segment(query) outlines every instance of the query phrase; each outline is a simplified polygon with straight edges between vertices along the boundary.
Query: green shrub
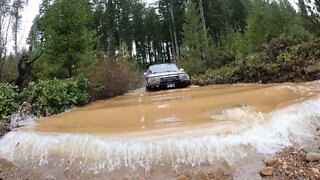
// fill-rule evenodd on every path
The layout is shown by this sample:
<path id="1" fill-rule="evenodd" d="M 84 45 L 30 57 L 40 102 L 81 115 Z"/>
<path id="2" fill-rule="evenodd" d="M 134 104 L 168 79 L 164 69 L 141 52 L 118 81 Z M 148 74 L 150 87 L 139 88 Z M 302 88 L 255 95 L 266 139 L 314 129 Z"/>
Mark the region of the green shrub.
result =
<path id="1" fill-rule="evenodd" d="M 204 61 L 198 60 L 186 60 L 182 59 L 179 63 L 179 67 L 183 68 L 189 75 L 194 75 L 203 74 L 207 69 L 207 67 Z"/>
<path id="2" fill-rule="evenodd" d="M 239 60 L 232 64 L 232 62 L 222 66 L 221 68 L 217 67 L 206 71 L 205 73 L 194 75 L 192 80 L 194 84 L 202 85 L 222 83 L 247 82 L 260 82 L 265 83 L 282 82 L 308 81 L 318 79 L 320 78 L 320 39 L 299 40 L 290 38 L 291 37 L 280 36 L 279 38 L 273 39 L 267 44 L 265 44 L 263 49 L 259 52 L 251 55 L 241 60 Z"/>
<path id="3" fill-rule="evenodd" d="M 232 83 L 236 81 L 235 76 L 236 72 L 240 71 L 238 66 L 230 67 L 226 66 L 219 69 L 211 69 L 207 70 L 204 74 L 200 75 L 196 75 L 192 76 L 192 80 L 193 84 L 200 85 L 217 84 L 228 83 Z"/>
<path id="4" fill-rule="evenodd" d="M 87 91 L 87 80 L 84 76 L 80 75 L 74 80 L 69 79 L 61 80 L 57 79 L 49 80 L 41 80 L 36 83 L 32 82 L 26 87 L 22 93 L 23 100 L 28 102 L 31 104 L 33 113 L 38 116 L 47 116 L 53 114 L 57 114 L 63 112 L 67 109 L 73 106 L 79 106 L 88 103 L 89 97 Z"/>
<path id="5" fill-rule="evenodd" d="M 4 83 L 0 83 L 0 120 L 7 116 L 11 115 L 12 113 L 18 110 L 19 103 L 20 103 L 19 99 L 19 95 L 17 92 L 17 87 L 11 84 Z"/>

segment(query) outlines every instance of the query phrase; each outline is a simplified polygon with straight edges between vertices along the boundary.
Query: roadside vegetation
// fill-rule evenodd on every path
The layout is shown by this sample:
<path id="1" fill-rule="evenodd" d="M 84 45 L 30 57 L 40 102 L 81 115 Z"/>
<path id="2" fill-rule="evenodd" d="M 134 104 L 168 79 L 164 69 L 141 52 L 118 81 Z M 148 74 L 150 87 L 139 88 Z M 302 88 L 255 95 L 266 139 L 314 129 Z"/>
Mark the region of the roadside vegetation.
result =
<path id="1" fill-rule="evenodd" d="M 299 0 L 297 4 L 292 4 L 287 0 L 270 1 L 266 0 L 158 0 L 148 6 L 143 0 L 80 0 L 76 1 L 62 0 L 43 0 L 28 37 L 27 42 L 30 48 L 24 49 L 19 48 L 18 35 L 21 25 L 21 10 L 32 1 L 22 0 L 4 0 L 0 4 L 0 119 L 3 119 L 16 111 L 23 102 L 31 103 L 33 113 L 38 116 L 45 116 L 60 113 L 71 107 L 85 104 L 92 100 L 107 98 L 122 94 L 133 88 L 142 86 L 142 73 L 149 65 L 159 63 L 176 63 L 192 76 L 193 83 L 199 85 L 223 83 L 254 82 L 270 83 L 276 82 L 316 80 L 320 78 L 320 1 L 311 1 Z M 9 51 L 10 42 L 14 42 L 13 50 Z"/>

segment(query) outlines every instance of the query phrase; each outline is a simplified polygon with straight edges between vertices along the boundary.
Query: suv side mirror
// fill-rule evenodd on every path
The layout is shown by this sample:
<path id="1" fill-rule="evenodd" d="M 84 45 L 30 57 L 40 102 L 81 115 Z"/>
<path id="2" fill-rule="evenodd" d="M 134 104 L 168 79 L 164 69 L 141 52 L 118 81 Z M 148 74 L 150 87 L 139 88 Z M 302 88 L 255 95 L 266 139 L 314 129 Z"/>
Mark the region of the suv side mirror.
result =
<path id="1" fill-rule="evenodd" d="M 144 72 L 144 76 L 148 75 L 146 74 L 148 73 Z"/>
<path id="2" fill-rule="evenodd" d="M 182 68 L 179 70 L 182 72 L 184 72 L 184 69 Z"/>

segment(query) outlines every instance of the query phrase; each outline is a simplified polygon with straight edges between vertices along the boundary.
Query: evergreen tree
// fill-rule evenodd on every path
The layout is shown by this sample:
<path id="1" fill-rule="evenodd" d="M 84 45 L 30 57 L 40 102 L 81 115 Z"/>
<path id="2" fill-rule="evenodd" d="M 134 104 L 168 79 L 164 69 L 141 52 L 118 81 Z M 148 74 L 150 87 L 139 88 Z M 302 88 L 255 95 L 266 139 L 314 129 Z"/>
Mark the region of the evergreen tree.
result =
<path id="1" fill-rule="evenodd" d="M 317 35 L 315 36 L 320 36 L 320 2 L 319 0 L 311 1 L 299 0 L 298 3 L 299 8 L 301 17 L 302 21 L 303 19 L 303 24 L 306 29 L 307 30 L 312 34 Z"/>
<path id="2" fill-rule="evenodd" d="M 183 34 L 182 55 L 182 61 L 186 61 L 181 63 L 185 65 L 192 63 L 198 64 L 202 64 L 206 57 L 208 49 L 208 44 L 207 29 L 204 29 L 201 20 L 199 13 L 199 11 L 194 3 L 190 1 L 187 6 L 187 10 L 185 15 L 186 19 L 185 23 L 183 26 Z M 196 73 L 195 70 L 194 72 L 190 72 L 192 73 Z M 191 70 L 190 68 L 189 71 Z"/>
<path id="3" fill-rule="evenodd" d="M 295 36 L 303 36 L 305 33 L 304 28 L 300 26 L 298 21 L 298 17 L 294 9 L 290 3 L 286 0 L 281 0 L 277 2 L 273 1 L 271 3 L 266 0 L 257 0 L 252 4 L 247 21 L 248 26 L 245 35 L 248 45 L 249 51 L 248 53 L 252 53 L 258 51 L 264 43 L 268 42 L 272 39 L 277 37 L 283 34 Z"/>
<path id="4" fill-rule="evenodd" d="M 48 62 L 54 70 L 52 76 L 60 77 L 62 78 L 74 76 L 80 63 L 84 60 L 85 55 L 92 50 L 93 41 L 95 36 L 95 32 L 89 28 L 92 21 L 91 5 L 88 0 L 55 0 L 52 5 L 49 6 L 43 18 L 44 26 L 44 34 L 46 54 L 48 59 Z"/>
<path id="5" fill-rule="evenodd" d="M 185 18 L 184 14 L 185 14 L 186 5 L 187 1 L 185 0 L 159 0 L 159 12 L 162 17 L 166 27 L 164 32 L 167 32 L 170 38 L 169 45 L 170 43 L 171 51 L 172 61 L 177 63 L 179 61 L 180 57 L 180 47 L 182 43 L 182 39 L 183 25 Z"/>
<path id="6" fill-rule="evenodd" d="M 3 77 L 3 71 L 4 65 L 6 58 L 7 54 L 8 36 L 8 22 L 9 22 L 11 17 L 10 14 L 10 1 L 8 0 L 1 0 L 0 3 L 0 82 L 2 81 Z"/>
<path id="7" fill-rule="evenodd" d="M 14 46 L 13 48 L 16 55 L 18 52 L 18 32 L 20 28 L 21 20 L 22 16 L 21 16 L 20 12 L 23 8 L 24 6 L 28 4 L 28 0 L 14 0 L 13 3 L 12 8 L 12 12 L 11 12 L 13 17 L 12 32 L 13 32 Z"/>
<path id="8" fill-rule="evenodd" d="M 28 2 L 28 0 L 1 0 L 0 3 L 0 82 L 2 81 L 3 77 L 4 67 L 8 54 L 8 47 L 9 43 L 12 39 L 10 38 L 13 37 L 13 42 L 14 44 L 13 49 L 15 54 L 13 55 L 18 55 L 18 33 L 20 26 L 21 20 L 21 16 L 20 12 L 23 8 Z M 10 29 L 11 26 L 12 30 L 11 32 Z M 10 34 L 12 31 L 12 36 Z"/>

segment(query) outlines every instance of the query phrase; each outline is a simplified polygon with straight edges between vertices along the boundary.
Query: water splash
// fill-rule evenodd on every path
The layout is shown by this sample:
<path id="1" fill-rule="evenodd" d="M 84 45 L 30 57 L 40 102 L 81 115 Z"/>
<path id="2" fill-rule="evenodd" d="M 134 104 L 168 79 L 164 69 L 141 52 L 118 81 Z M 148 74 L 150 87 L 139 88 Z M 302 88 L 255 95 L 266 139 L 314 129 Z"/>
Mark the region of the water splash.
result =
<path id="1" fill-rule="evenodd" d="M 241 132 L 233 133 L 226 135 L 214 135 L 213 130 L 207 129 L 206 135 L 200 136 L 175 137 L 153 140 L 132 139 L 119 138 L 115 139 L 103 137 L 82 134 L 44 134 L 32 132 L 21 131 L 9 133 L 0 140 L 0 155 L 10 161 L 30 163 L 37 165 L 42 165 L 50 163 L 54 163 L 60 166 L 76 166 L 82 169 L 95 170 L 93 171 L 106 170 L 112 171 L 116 169 L 123 168 L 137 169 L 141 168 L 147 171 L 156 166 L 170 165 L 173 169 L 183 165 L 190 165 L 196 167 L 206 163 L 214 164 L 218 159 L 225 159 L 231 164 L 238 158 L 246 157 L 248 148 L 252 148 L 259 153 L 272 154 L 288 146 L 293 142 L 299 141 L 301 138 L 312 137 L 311 126 L 319 125 L 320 117 L 320 99 L 308 101 L 280 110 L 270 113 L 269 116 L 261 116 L 246 109 L 248 120 L 253 122 L 250 128 L 245 129 Z M 228 110 L 230 118 L 232 118 L 232 111 Z M 254 122 L 263 120 L 265 123 L 260 123 Z M 235 111 L 239 114 L 239 110 Z"/>

